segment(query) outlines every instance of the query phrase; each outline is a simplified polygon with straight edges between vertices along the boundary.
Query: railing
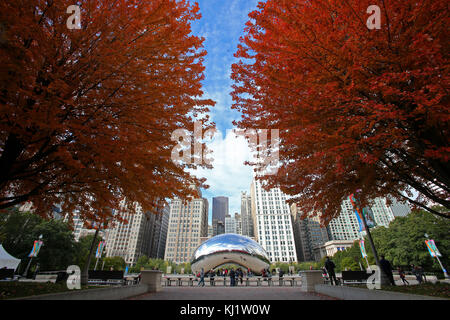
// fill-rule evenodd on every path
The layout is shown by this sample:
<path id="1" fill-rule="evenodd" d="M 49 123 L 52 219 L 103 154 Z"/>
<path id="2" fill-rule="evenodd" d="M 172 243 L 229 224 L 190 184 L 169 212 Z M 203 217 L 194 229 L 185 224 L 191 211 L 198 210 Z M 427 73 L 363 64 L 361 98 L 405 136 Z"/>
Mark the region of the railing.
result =
<path id="1" fill-rule="evenodd" d="M 285 276 L 280 278 L 276 276 L 270 277 L 256 277 L 243 277 L 241 283 L 241 278 L 237 278 L 235 282 L 235 286 L 246 287 L 260 287 L 283 286 L 296 287 L 301 285 L 301 276 Z M 195 276 L 171 275 L 165 275 L 162 279 L 162 285 L 166 287 L 190 287 L 197 286 L 201 279 Z M 231 281 L 230 277 L 219 276 L 214 278 L 206 277 L 204 278 L 205 286 L 213 287 L 214 286 L 227 287 L 231 285 Z"/>

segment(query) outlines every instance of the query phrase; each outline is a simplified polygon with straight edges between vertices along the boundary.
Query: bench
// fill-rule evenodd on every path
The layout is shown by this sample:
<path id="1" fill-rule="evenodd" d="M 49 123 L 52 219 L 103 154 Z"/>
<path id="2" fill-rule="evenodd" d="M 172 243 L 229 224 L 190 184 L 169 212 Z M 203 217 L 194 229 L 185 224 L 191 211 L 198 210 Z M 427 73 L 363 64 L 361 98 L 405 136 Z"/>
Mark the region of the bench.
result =
<path id="1" fill-rule="evenodd" d="M 37 274 L 35 280 L 37 282 L 44 282 L 48 283 L 48 282 L 52 283 L 56 283 L 57 279 L 58 279 L 58 275 L 56 274 Z"/>
<path id="2" fill-rule="evenodd" d="M 342 271 L 341 283 L 342 285 L 349 284 L 366 284 L 367 280 L 371 274 L 370 274 L 365 271 Z"/>
<path id="3" fill-rule="evenodd" d="M 9 279 L 14 279 L 14 274 L 15 270 L 13 269 L 0 269 L 0 280 Z"/>

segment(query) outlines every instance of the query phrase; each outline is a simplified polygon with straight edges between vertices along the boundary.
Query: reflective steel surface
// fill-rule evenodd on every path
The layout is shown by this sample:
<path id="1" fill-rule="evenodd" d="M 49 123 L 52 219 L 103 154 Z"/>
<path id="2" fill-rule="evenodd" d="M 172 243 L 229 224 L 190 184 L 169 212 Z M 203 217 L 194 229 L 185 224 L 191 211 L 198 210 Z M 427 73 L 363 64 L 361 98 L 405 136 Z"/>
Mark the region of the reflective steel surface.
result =
<path id="1" fill-rule="evenodd" d="M 208 240 L 199 246 L 194 253 L 191 262 L 191 269 L 196 274 L 203 268 L 205 272 L 227 263 L 234 263 L 250 269 L 254 272 L 258 273 L 270 266 L 268 255 L 262 246 L 253 240 L 245 236 L 234 234 L 222 234 Z"/>

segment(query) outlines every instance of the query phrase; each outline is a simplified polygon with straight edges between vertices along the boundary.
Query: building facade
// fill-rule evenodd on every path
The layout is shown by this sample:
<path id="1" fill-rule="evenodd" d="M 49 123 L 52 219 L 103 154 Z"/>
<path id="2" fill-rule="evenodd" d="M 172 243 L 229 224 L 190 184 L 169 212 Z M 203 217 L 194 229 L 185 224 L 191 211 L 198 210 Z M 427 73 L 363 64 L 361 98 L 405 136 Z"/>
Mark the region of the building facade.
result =
<path id="1" fill-rule="evenodd" d="M 301 217 L 302 213 L 298 210 L 296 204 L 291 204 L 291 212 L 294 236 L 297 252 L 297 257 L 299 262 L 310 261 L 315 261 L 314 248 L 320 246 L 329 241 L 329 236 L 327 227 L 322 227 L 320 223 L 320 218 L 317 216 L 312 216 L 302 220 Z"/>
<path id="2" fill-rule="evenodd" d="M 157 258 L 161 257 L 162 248 L 166 240 L 167 230 L 167 223 L 169 211 L 167 207 L 161 208 L 154 213 L 148 212 L 143 212 L 141 206 L 136 203 L 134 212 L 119 212 L 120 216 L 127 222 L 115 222 L 113 227 L 106 230 L 104 238 L 106 242 L 105 251 L 107 257 L 122 257 L 129 266 L 135 265 L 138 259 L 144 255 L 153 258 Z"/>
<path id="3" fill-rule="evenodd" d="M 235 218 L 228 214 L 225 218 L 225 233 L 232 233 L 236 234 L 236 222 Z"/>
<path id="4" fill-rule="evenodd" d="M 222 196 L 218 197 L 213 197 L 212 214 L 213 234 L 214 236 L 225 233 L 225 218 L 229 213 L 229 198 L 227 197 Z"/>
<path id="5" fill-rule="evenodd" d="M 198 198 L 186 203 L 179 199 L 174 199 L 171 201 L 170 210 L 169 227 L 164 258 L 166 260 L 177 263 L 184 263 L 189 262 L 195 250 L 201 243 L 201 238 L 207 238 L 208 234 L 208 201 L 204 198 Z"/>
<path id="6" fill-rule="evenodd" d="M 330 236 L 330 240 L 354 240 L 362 238 L 359 231 L 359 224 L 350 200 L 346 199 L 341 204 L 341 215 L 330 222 L 328 227 Z M 375 198 L 370 207 L 372 211 L 376 225 L 379 226 L 389 227 L 389 225 L 395 218 L 392 209 L 387 205 L 386 198 Z M 366 232 L 362 232 L 363 237 Z"/>
<path id="7" fill-rule="evenodd" d="M 254 231 L 255 237 L 269 255 L 271 262 L 297 262 L 297 257 L 291 218 L 289 207 L 286 202 L 286 197 L 279 188 L 275 188 L 269 191 L 265 191 L 262 187 L 261 182 L 257 180 L 253 180 L 251 187 L 251 203 L 252 215 L 254 223 Z"/>
<path id="8" fill-rule="evenodd" d="M 241 192 L 241 211 L 242 235 L 250 237 L 254 237 L 254 226 L 252 212 L 252 206 L 251 208 L 252 202 L 251 195 L 246 193 L 247 192 Z"/>
<path id="9" fill-rule="evenodd" d="M 242 216 L 240 214 L 236 213 L 235 214 L 234 218 L 235 220 L 236 232 L 234 233 L 241 235 L 243 235 L 242 230 Z"/>

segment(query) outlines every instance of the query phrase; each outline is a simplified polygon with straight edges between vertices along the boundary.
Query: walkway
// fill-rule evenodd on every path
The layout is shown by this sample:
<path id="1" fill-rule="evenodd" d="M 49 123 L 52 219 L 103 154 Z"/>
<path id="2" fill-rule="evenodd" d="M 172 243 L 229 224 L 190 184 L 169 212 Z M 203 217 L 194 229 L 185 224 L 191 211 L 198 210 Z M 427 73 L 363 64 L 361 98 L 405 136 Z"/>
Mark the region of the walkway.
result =
<path id="1" fill-rule="evenodd" d="M 268 300 L 337 300 L 327 296 L 311 293 L 302 292 L 299 287 L 213 287 L 171 287 L 173 288 L 164 287 L 159 293 L 151 293 L 129 299 L 132 300 L 197 300 L 201 301 L 212 300 L 246 301 L 253 300 L 257 300 L 261 301 Z"/>

